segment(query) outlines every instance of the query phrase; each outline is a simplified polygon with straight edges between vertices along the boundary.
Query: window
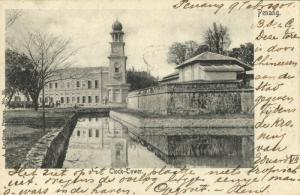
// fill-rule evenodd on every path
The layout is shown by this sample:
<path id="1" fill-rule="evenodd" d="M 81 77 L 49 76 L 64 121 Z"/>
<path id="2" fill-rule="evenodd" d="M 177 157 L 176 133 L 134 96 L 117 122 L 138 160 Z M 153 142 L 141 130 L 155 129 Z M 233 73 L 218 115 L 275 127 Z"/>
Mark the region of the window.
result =
<path id="1" fill-rule="evenodd" d="M 46 104 L 48 102 L 48 98 L 46 96 L 45 101 Z"/>
<path id="2" fill-rule="evenodd" d="M 49 88 L 52 89 L 52 83 L 49 83 Z"/>
<path id="3" fill-rule="evenodd" d="M 99 97 L 97 96 L 95 96 L 95 103 L 99 103 Z"/>
<path id="4" fill-rule="evenodd" d="M 92 137 L 92 129 L 89 129 L 89 137 Z"/>
<path id="5" fill-rule="evenodd" d="M 80 103 L 80 97 L 77 97 L 77 103 Z"/>
<path id="6" fill-rule="evenodd" d="M 77 81 L 76 84 L 77 88 L 81 87 L 80 86 L 80 81 Z"/>
<path id="7" fill-rule="evenodd" d="M 66 97 L 66 103 L 69 103 L 69 97 Z"/>
<path id="8" fill-rule="evenodd" d="M 97 128 L 95 137 L 99 137 L 99 130 Z"/>
<path id="9" fill-rule="evenodd" d="M 55 88 L 58 88 L 58 83 L 55 83 Z"/>
<path id="10" fill-rule="evenodd" d="M 21 101 L 21 100 L 20 96 L 15 96 L 15 101 Z"/>
<path id="11" fill-rule="evenodd" d="M 80 137 L 80 131 L 78 129 L 77 134 L 77 136 Z"/>
<path id="12" fill-rule="evenodd" d="M 91 96 L 88 96 L 88 103 L 92 103 L 92 99 Z"/>
<path id="13" fill-rule="evenodd" d="M 75 97 L 72 97 L 72 102 L 75 102 Z"/>
<path id="14" fill-rule="evenodd" d="M 82 103 L 85 103 L 85 96 L 82 96 Z"/>
<path id="15" fill-rule="evenodd" d="M 98 85 L 98 80 L 95 80 L 95 88 L 96 88 L 100 87 Z"/>
<path id="16" fill-rule="evenodd" d="M 61 97 L 61 103 L 64 103 L 64 97 Z"/>
<path id="17" fill-rule="evenodd" d="M 119 68 L 117 67 L 115 67 L 115 72 L 118 73 L 119 72 Z"/>
<path id="18" fill-rule="evenodd" d="M 92 88 L 91 87 L 91 81 L 88 81 L 88 89 Z"/>

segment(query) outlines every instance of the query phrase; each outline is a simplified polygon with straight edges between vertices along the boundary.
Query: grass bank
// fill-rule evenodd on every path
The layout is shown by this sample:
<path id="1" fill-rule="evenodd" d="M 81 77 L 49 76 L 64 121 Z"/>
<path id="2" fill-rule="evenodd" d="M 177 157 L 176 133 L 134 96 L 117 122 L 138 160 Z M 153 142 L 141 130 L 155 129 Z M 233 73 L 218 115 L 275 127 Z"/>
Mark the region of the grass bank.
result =
<path id="1" fill-rule="evenodd" d="M 59 128 L 63 126 L 70 115 L 74 113 L 74 109 L 47 109 L 45 112 L 45 132 L 43 129 L 43 114 L 41 110 L 36 111 L 32 110 L 12 110 L 4 111 L 4 123 L 5 127 L 4 134 L 5 158 L 5 168 L 12 168 L 19 167 L 20 165 L 25 159 L 27 153 L 36 142 L 47 133 L 54 128 Z"/>

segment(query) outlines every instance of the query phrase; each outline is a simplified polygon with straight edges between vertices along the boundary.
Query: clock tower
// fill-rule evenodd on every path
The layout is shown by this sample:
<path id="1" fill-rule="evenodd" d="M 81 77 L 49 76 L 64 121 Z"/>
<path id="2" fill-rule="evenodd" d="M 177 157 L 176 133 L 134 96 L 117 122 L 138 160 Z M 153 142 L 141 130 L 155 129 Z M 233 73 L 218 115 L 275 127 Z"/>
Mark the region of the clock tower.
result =
<path id="1" fill-rule="evenodd" d="M 129 86 L 126 82 L 126 64 L 127 56 L 125 56 L 125 50 L 124 52 L 125 43 L 123 40 L 124 33 L 122 30 L 122 24 L 117 20 L 113 23 L 112 28 L 112 32 L 110 33 L 112 37 L 112 42 L 110 42 L 111 48 L 111 52 L 108 58 L 109 58 L 109 84 L 107 85 L 108 99 L 109 102 L 122 103 L 126 102 L 126 98 L 128 94 L 128 90 Z"/>

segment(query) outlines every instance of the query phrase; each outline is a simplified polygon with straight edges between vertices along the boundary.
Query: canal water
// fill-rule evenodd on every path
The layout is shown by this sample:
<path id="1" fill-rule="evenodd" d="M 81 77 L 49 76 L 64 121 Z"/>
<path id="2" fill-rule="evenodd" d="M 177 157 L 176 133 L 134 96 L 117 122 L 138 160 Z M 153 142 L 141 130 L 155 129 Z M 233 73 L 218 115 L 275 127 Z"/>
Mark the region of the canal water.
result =
<path id="1" fill-rule="evenodd" d="M 63 167 L 70 168 L 118 167 L 145 168 L 161 167 L 165 166 L 172 167 L 180 167 L 184 166 L 193 167 L 251 167 L 253 164 L 253 136 L 243 136 L 242 134 L 252 129 L 227 129 L 221 128 L 215 129 L 211 128 L 205 129 L 189 129 L 185 128 L 171 129 L 158 129 L 154 128 L 140 129 L 133 127 L 128 127 L 109 117 L 83 117 L 78 119 L 77 124 L 70 138 L 69 145 Z"/>
<path id="2" fill-rule="evenodd" d="M 84 168 L 107 167 L 120 167 L 143 168 L 163 167 L 166 163 L 157 157 L 144 146 L 137 142 L 128 135 L 128 129 L 118 122 L 108 117 L 83 117 L 78 119 L 77 124 L 71 136 L 63 167 L 68 168 Z"/>

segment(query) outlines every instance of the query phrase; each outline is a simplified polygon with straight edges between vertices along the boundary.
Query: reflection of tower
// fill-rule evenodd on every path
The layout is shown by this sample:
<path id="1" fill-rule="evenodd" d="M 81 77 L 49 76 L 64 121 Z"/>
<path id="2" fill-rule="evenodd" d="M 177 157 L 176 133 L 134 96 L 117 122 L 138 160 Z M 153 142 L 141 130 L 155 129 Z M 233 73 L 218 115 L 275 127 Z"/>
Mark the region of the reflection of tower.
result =
<path id="1" fill-rule="evenodd" d="M 110 126 L 112 129 L 113 135 L 112 133 L 111 148 L 111 166 L 114 167 L 127 167 L 128 163 L 128 149 L 127 142 L 126 138 L 123 138 L 123 134 L 124 126 L 118 122 L 116 121 L 111 120 L 110 122 Z"/>
<path id="2" fill-rule="evenodd" d="M 128 163 L 128 157 L 127 150 L 128 152 L 127 143 L 126 139 L 118 138 L 113 138 L 111 144 L 111 166 L 114 167 L 127 167 Z"/>
<path id="3" fill-rule="evenodd" d="M 107 85 L 108 99 L 111 102 L 116 102 L 121 103 L 126 101 L 126 98 L 128 93 L 128 89 L 129 85 L 126 82 L 126 62 L 127 58 L 125 54 L 124 48 L 125 44 L 123 40 L 124 33 L 122 30 L 122 25 L 117 19 L 112 26 L 112 30 L 111 34 L 112 38 L 111 47 L 111 53 L 109 57 L 108 57 L 110 61 L 109 66 L 109 85 Z"/>

